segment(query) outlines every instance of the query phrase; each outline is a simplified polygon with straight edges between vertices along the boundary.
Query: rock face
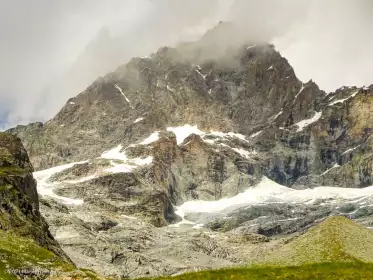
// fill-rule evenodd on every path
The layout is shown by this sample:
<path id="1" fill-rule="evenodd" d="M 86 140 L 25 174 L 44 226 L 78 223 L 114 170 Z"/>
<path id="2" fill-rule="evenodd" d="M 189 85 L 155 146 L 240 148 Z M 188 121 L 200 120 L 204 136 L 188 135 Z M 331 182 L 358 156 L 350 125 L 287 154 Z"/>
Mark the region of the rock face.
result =
<path id="1" fill-rule="evenodd" d="M 343 87 L 327 95 L 312 80 L 302 84 L 286 59 L 271 45 L 260 42 L 222 42 L 233 26 L 223 23 L 210 31 L 198 42 L 182 44 L 174 48 L 163 47 L 149 57 L 135 58 L 104 77 L 99 78 L 83 92 L 68 101 L 57 115 L 45 124 L 36 123 L 8 130 L 21 138 L 37 172 L 33 174 L 39 181 L 38 191 L 43 197 L 41 210 L 51 227 L 51 231 L 71 258 L 81 266 L 96 269 L 108 275 L 133 276 L 153 276 L 161 274 L 172 274 L 195 269 L 240 264 L 276 248 L 285 239 L 305 230 L 330 215 L 343 215 L 357 220 L 365 225 L 371 225 L 372 200 L 368 189 L 358 200 L 350 189 L 344 197 L 344 188 L 360 189 L 373 184 L 372 145 L 372 118 L 373 86 L 361 88 Z M 229 250 L 233 243 L 246 250 L 233 253 Z M 323 185 L 341 188 L 334 191 L 328 188 L 308 190 Z M 252 186 L 254 199 L 242 193 Z M 199 201 L 188 208 L 179 206 L 188 201 Z M 165 260 L 162 264 L 157 261 L 156 254 L 161 254 Z M 217 201 L 204 208 L 206 201 Z M 188 235 L 197 232 L 198 239 Z M 328 192 L 325 197 L 316 192 Z M 35 191 L 29 196 L 37 199 Z"/>
<path id="2" fill-rule="evenodd" d="M 10 134 L 4 133 L 0 133 L 0 248 L 1 253 L 0 272 L 0 279 L 51 279 L 86 279 L 103 279 L 94 273 L 87 271 L 79 271 L 76 268 L 49 231 L 49 227 L 39 211 L 39 201 L 36 186 L 36 182 L 32 175 L 33 168 L 29 160 L 27 153 L 22 144 L 20 139 Z"/>
<path id="3" fill-rule="evenodd" d="M 12 231 L 24 236 L 31 236 L 40 245 L 64 257 L 66 256 L 61 250 L 48 230 L 48 226 L 44 219 L 39 212 L 39 202 L 36 187 L 36 182 L 32 175 L 33 168 L 29 160 L 27 153 L 22 144 L 21 140 L 9 134 L 0 133 L 0 188 L 1 186 L 0 227 L 1 230 Z"/>

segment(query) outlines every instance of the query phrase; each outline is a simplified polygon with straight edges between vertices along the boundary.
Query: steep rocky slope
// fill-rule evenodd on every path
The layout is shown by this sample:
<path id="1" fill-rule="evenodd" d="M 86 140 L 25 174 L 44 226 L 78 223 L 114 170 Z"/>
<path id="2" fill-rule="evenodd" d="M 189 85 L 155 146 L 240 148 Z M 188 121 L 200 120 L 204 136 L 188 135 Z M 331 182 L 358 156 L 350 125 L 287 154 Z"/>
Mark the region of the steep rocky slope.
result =
<path id="1" fill-rule="evenodd" d="M 33 167 L 29 161 L 27 153 L 19 139 L 10 134 L 0 133 L 0 196 L 1 200 L 0 213 L 0 251 L 1 255 L 0 268 L 0 279 L 48 279 L 73 279 L 83 279 L 87 277 L 94 277 L 98 280 L 98 276 L 90 272 L 78 271 L 71 262 L 69 258 L 62 250 L 49 231 L 47 223 L 41 215 L 39 211 L 39 201 L 36 189 L 36 182 L 32 176 Z"/>
<path id="2" fill-rule="evenodd" d="M 33 167 L 29 161 L 27 153 L 19 139 L 9 134 L 0 133 L 0 173 L 1 201 L 0 230 L 13 231 L 21 235 L 30 236 L 35 239 L 38 244 L 55 252 L 61 256 L 65 256 L 51 235 L 48 230 L 48 226 L 44 219 L 39 212 L 39 202 L 36 187 L 36 182 L 32 176 Z"/>

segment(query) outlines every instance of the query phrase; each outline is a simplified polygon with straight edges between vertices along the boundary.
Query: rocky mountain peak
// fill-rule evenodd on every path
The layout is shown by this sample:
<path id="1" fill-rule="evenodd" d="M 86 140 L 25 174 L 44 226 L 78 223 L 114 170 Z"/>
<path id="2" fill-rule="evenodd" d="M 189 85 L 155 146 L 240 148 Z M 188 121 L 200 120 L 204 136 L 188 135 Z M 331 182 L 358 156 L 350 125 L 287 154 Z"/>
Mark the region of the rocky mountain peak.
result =
<path id="1" fill-rule="evenodd" d="M 83 266 L 98 269 L 104 273 L 128 277 L 127 265 L 136 267 L 138 263 L 129 261 L 123 256 L 132 256 L 142 264 L 140 271 L 130 270 L 134 276 L 155 275 L 163 269 L 168 275 L 180 270 L 179 265 L 198 252 L 202 263 L 233 264 L 251 257 L 227 252 L 227 235 L 251 252 L 253 246 L 242 242 L 250 240 L 260 244 L 283 235 L 291 235 L 304 230 L 331 215 L 344 215 L 367 225 L 372 203 L 369 189 L 362 189 L 373 184 L 372 146 L 372 106 L 373 87 L 343 87 L 327 95 L 312 79 L 306 83 L 299 80 L 290 64 L 272 45 L 255 40 L 250 42 L 237 38 L 226 41 L 235 26 L 229 23 L 221 23 L 196 42 L 183 43 L 173 47 L 163 47 L 149 56 L 134 58 L 111 73 L 97 79 L 85 90 L 68 101 L 57 115 L 45 124 L 40 123 L 17 127 L 8 131 L 21 137 L 36 170 L 35 175 L 39 183 L 39 193 L 49 201 L 43 201 L 42 210 L 51 225 L 51 232 L 73 260 Z M 165 265 L 155 265 L 152 259 L 165 245 L 172 256 L 170 260 L 165 257 Z M 199 244 L 190 249 L 185 247 L 181 256 L 176 247 L 186 245 L 179 236 Z M 205 235 L 188 236 L 199 228 L 219 234 L 217 238 Z M 3 158 L 16 154 L 9 147 Z M 22 167 L 11 158 L 6 164 Z M 267 250 L 265 246 L 259 245 L 259 250 Z"/>

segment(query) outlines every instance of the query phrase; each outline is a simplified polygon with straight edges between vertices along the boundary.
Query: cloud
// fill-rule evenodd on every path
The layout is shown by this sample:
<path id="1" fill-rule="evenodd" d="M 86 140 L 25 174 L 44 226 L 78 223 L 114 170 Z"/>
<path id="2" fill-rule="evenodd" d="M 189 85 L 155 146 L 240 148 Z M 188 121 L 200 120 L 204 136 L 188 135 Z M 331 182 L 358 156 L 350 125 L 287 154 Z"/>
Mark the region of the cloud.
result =
<path id="1" fill-rule="evenodd" d="M 373 3 L 369 0 L 206 0 L 104 0 L 32 0 L 0 0 L 0 98 L 0 111 L 3 107 L 0 123 L 7 126 L 39 120 L 44 121 L 56 114 L 69 97 L 76 95 L 97 78 L 114 69 L 134 56 L 146 55 L 165 45 L 174 45 L 181 41 L 195 40 L 221 20 L 232 20 L 239 28 L 237 34 L 230 34 L 226 40 L 231 40 L 234 36 L 272 41 L 294 67 L 297 74 L 303 81 L 314 80 L 324 89 L 329 91 L 344 85 L 360 85 L 372 83 L 373 77 L 371 68 L 373 40 L 370 36 L 373 26 Z"/>

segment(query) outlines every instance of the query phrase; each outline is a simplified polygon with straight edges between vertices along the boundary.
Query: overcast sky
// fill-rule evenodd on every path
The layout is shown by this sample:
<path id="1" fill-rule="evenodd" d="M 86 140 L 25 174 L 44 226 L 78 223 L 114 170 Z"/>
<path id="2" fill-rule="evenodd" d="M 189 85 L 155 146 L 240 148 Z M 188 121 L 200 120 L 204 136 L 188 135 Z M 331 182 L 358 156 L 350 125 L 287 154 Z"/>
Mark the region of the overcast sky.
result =
<path id="1" fill-rule="evenodd" d="M 0 0 L 0 128 L 39 120 L 44 121 L 54 116 L 70 96 L 74 96 L 85 89 L 95 78 L 113 70 L 134 56 L 146 55 L 165 45 L 173 45 L 182 40 L 195 40 L 208 29 L 214 26 L 221 20 L 230 20 L 240 25 L 246 36 L 258 36 L 275 43 L 277 48 L 290 62 L 301 80 L 306 81 L 313 78 L 325 91 L 331 91 L 343 85 L 367 85 L 373 83 L 373 39 L 371 35 L 373 30 L 373 1 L 367 0 L 175 0 Z"/>

